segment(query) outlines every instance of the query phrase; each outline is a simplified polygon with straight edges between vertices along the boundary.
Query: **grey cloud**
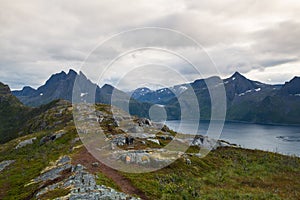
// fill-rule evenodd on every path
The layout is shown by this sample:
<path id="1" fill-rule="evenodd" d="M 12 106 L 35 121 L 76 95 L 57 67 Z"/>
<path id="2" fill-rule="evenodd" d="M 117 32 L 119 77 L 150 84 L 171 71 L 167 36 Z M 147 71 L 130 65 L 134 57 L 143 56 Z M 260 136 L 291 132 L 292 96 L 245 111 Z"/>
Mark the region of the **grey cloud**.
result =
<path id="1" fill-rule="evenodd" d="M 267 67 L 271 67 L 279 65 L 288 63 L 292 63 L 298 61 L 298 59 L 271 59 L 269 60 L 265 60 L 261 62 L 261 65 Z"/>
<path id="2" fill-rule="evenodd" d="M 285 21 L 264 29 L 253 34 L 253 38 L 254 38 L 256 42 L 253 47 L 254 49 L 259 50 L 263 52 L 272 52 L 283 55 L 295 55 L 295 56 L 299 55 L 300 51 L 300 42 L 299 38 L 300 34 L 300 24 L 299 22 L 291 21 Z"/>
<path id="3" fill-rule="evenodd" d="M 242 0 L 244 1 L 236 0 L 214 1 L 209 0 L 195 1 L 188 0 L 186 3 L 187 8 L 194 11 L 200 11 L 209 13 L 216 16 L 222 16 L 225 18 L 233 20 L 240 19 L 244 20 L 248 18 L 256 19 L 260 21 L 264 21 L 267 17 L 274 18 L 281 17 L 279 18 L 288 17 L 292 17 L 299 16 L 299 10 L 300 6 L 297 1 L 292 0 L 288 1 L 276 0 L 271 1 L 267 0 L 254 1 L 252 0 Z"/>
<path id="4" fill-rule="evenodd" d="M 26 1 L 2 0 L 0 10 L 0 81 L 7 82 L 14 88 L 19 88 L 25 85 L 37 86 L 42 83 L 53 73 L 70 68 L 79 68 L 85 58 L 95 46 L 116 33 L 133 28 L 149 26 L 155 26 L 173 29 L 177 30 L 192 37 L 206 49 L 216 65 L 221 75 L 225 76 L 237 71 L 247 73 L 257 69 L 263 72 L 266 79 L 278 75 L 268 73 L 265 69 L 288 64 L 299 64 L 300 43 L 298 38 L 300 34 L 299 15 L 300 3 L 297 1 L 285 1 L 275 0 L 271 2 L 267 0 L 258 1 L 244 0 L 213 1 L 167 0 L 162 2 L 142 0 L 133 2 L 116 0 L 110 1 L 69 1 L 44 1 L 32 0 Z M 107 46 L 103 52 L 89 59 L 95 66 L 103 67 L 107 60 L 125 51 L 130 47 L 158 45 L 181 52 L 185 53 L 200 66 L 203 76 L 214 75 L 215 71 L 207 59 L 198 59 L 203 56 L 194 51 L 191 43 L 182 41 L 179 37 L 161 33 L 148 32 L 121 39 L 111 46 Z M 198 78 L 187 66 L 169 61 L 170 65 L 191 79 Z"/>
<path id="5" fill-rule="evenodd" d="M 218 23 L 219 19 L 212 15 L 206 14 L 199 12 L 195 12 L 188 10 L 183 13 L 178 13 L 172 14 L 148 23 L 149 26 L 153 26 L 166 27 L 172 29 L 178 30 L 186 34 L 194 39 L 201 45 L 206 48 L 212 46 L 216 45 L 220 43 L 234 43 L 239 41 L 243 38 L 238 27 L 227 25 L 224 23 Z M 180 44 L 180 40 L 176 42 Z"/>

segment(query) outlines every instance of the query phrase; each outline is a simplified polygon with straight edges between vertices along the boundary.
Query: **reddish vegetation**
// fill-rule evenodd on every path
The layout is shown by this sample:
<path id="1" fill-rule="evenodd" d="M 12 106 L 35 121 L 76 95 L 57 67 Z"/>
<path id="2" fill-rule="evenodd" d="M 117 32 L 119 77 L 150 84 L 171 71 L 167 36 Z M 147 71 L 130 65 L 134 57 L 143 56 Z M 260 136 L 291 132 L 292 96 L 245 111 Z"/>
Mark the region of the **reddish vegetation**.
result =
<path id="1" fill-rule="evenodd" d="M 8 183 L 4 183 L 0 190 L 0 199 L 4 199 L 4 197 L 5 197 L 7 192 L 9 189 L 9 184 Z"/>
<path id="2" fill-rule="evenodd" d="M 126 193 L 130 195 L 136 195 L 143 199 L 147 200 L 148 199 L 144 193 L 132 185 L 131 181 L 126 178 L 119 173 L 115 170 L 103 164 L 96 159 L 89 153 L 85 147 L 84 147 L 79 150 L 79 152 L 74 155 L 72 160 L 72 164 L 77 165 L 75 164 L 80 164 L 85 166 L 89 172 L 94 174 L 97 173 L 101 172 L 102 173 L 107 177 L 113 180 L 119 187 L 122 191 L 122 192 Z M 91 164 L 96 162 L 100 163 L 98 167 L 95 167 Z"/>

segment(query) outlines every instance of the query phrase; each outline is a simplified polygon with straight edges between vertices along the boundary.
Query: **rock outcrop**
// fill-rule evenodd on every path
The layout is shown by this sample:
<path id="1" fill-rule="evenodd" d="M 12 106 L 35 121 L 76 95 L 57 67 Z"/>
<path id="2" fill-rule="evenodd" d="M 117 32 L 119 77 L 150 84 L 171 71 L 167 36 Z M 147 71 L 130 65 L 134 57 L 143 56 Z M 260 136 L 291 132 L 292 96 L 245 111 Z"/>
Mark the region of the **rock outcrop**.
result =
<path id="1" fill-rule="evenodd" d="M 2 171 L 11 164 L 15 162 L 15 160 L 6 160 L 1 162 L 0 163 L 0 173 Z"/>
<path id="2" fill-rule="evenodd" d="M 42 138 L 41 137 L 40 144 L 41 145 L 42 145 L 48 142 L 53 141 L 63 136 L 66 132 L 64 130 L 60 130 L 62 131 L 59 131 L 50 135 L 47 135 Z"/>
<path id="3" fill-rule="evenodd" d="M 18 149 L 24 147 L 28 145 L 33 144 L 34 140 L 38 139 L 35 137 L 33 138 L 31 138 L 20 142 L 15 148 L 16 149 Z"/>
<path id="4" fill-rule="evenodd" d="M 66 196 L 55 198 L 58 200 L 66 200 L 64 199 L 73 200 L 98 200 L 102 199 L 109 200 L 136 200 L 140 198 L 132 197 L 124 193 L 115 190 L 109 187 L 102 185 L 97 185 L 96 181 L 95 176 L 87 171 L 83 165 L 79 164 L 75 165 L 71 165 L 71 158 L 68 156 L 64 156 L 57 160 L 54 165 L 47 168 L 44 171 L 41 175 L 33 180 L 34 183 L 41 183 L 42 186 L 40 190 L 36 192 L 35 197 L 38 199 L 47 193 L 53 191 L 57 189 L 61 189 L 70 190 L 70 193 Z M 48 186 L 47 183 L 52 183 Z"/>
<path id="5" fill-rule="evenodd" d="M 199 146 L 200 148 L 204 148 L 209 150 L 213 150 L 219 147 L 230 146 L 236 146 L 234 145 L 222 140 L 218 140 L 210 138 L 205 136 L 199 135 L 197 135 L 190 144 L 192 146 Z"/>

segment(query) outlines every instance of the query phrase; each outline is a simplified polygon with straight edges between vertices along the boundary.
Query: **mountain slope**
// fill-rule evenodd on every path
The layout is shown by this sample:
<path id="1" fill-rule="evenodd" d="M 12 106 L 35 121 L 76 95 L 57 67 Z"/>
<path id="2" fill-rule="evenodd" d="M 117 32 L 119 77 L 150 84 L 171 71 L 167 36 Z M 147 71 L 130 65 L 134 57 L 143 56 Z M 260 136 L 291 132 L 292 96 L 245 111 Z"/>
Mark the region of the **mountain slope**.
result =
<path id="1" fill-rule="evenodd" d="M 299 96 L 300 96 L 300 77 L 295 77 L 290 81 L 285 83 L 284 85 L 280 90 L 279 94 L 282 95 Z"/>
<path id="2" fill-rule="evenodd" d="M 12 95 L 10 90 L 8 86 L 0 82 L 0 136 L 0 143 L 6 142 L 7 141 L 17 136 L 16 132 L 20 126 L 24 123 L 24 119 L 25 115 L 29 112 L 30 109 L 25 107 L 16 97 Z"/>
<path id="3" fill-rule="evenodd" d="M 93 83 L 81 72 L 78 75 L 74 70 L 70 69 L 67 75 L 64 71 L 53 75 L 47 80 L 45 84 L 40 87 L 36 90 L 30 87 L 26 86 L 22 90 L 18 91 L 13 91 L 13 94 L 23 103 L 28 106 L 38 106 L 49 103 L 54 100 L 63 99 L 72 102 L 72 98 L 73 90 L 75 95 L 73 100 L 80 102 L 87 100 L 88 102 L 92 102 L 110 104 L 112 94 L 114 94 L 116 98 L 123 99 L 129 99 L 129 96 L 125 93 L 117 89 L 110 85 L 105 84 L 102 88 Z M 77 88 L 73 88 L 76 79 L 76 84 Z"/>
<path id="4" fill-rule="evenodd" d="M 0 144 L 1 144 L 18 137 L 29 134 L 36 131 L 49 129 L 53 127 L 55 122 L 57 125 L 62 124 L 71 119 L 70 118 L 66 119 L 64 117 L 68 115 L 63 115 L 63 112 L 59 110 L 62 106 L 66 104 L 71 104 L 60 100 L 55 100 L 49 103 L 36 108 L 31 108 L 23 105 L 11 92 L 8 86 L 0 82 Z M 50 125 L 40 116 L 44 116 L 44 113 L 48 113 L 47 118 L 56 118 L 57 122 L 51 121 Z M 53 113 L 54 114 L 50 117 L 49 113 Z"/>
<path id="5" fill-rule="evenodd" d="M 74 82 L 77 76 L 81 84 L 82 82 L 82 88 L 93 88 L 97 86 L 92 83 L 81 73 L 78 75 L 74 70 L 70 70 L 67 75 L 65 72 L 58 73 L 53 75 L 47 80 L 45 84 L 40 87 L 36 90 L 29 87 L 25 87 L 19 91 L 13 91 L 13 94 L 23 103 L 28 106 L 32 106 L 36 107 L 41 105 L 46 104 L 54 100 L 61 99 L 72 101 L 72 95 Z"/>
<path id="6" fill-rule="evenodd" d="M 300 124 L 300 77 L 295 77 L 290 81 L 285 83 L 279 91 L 277 91 L 275 95 L 269 96 L 262 101 L 257 109 L 258 117 L 257 121 L 278 123 L 289 124 Z"/>
<path id="7" fill-rule="evenodd" d="M 130 114 L 135 115 L 147 117 L 148 115 L 148 111 L 152 104 L 146 103 L 141 103 L 132 98 L 127 94 L 117 89 L 110 85 L 106 84 L 102 88 L 91 82 L 81 71 L 78 75 L 72 68 L 67 74 L 63 71 L 59 73 L 53 75 L 47 80 L 45 84 L 40 87 L 36 90 L 30 87 L 26 86 L 22 90 L 18 91 L 13 91 L 13 94 L 23 103 L 27 106 L 31 106 L 36 107 L 47 104 L 55 100 L 60 99 L 66 100 L 70 102 L 86 102 L 95 103 L 112 104 L 117 106 L 121 108 L 127 108 L 129 103 L 129 108 Z M 76 84 L 77 88 L 73 88 L 76 79 Z M 110 101 L 113 99 L 113 102 Z"/>
<path id="8" fill-rule="evenodd" d="M 237 72 L 230 77 L 223 80 L 226 93 L 227 105 L 227 112 L 226 121 L 237 121 L 255 123 L 278 124 L 300 124 L 300 78 L 296 77 L 282 85 L 271 85 L 247 79 L 246 77 Z M 217 77 L 211 77 L 207 79 L 200 79 L 188 84 L 184 84 L 172 87 L 172 88 L 164 88 L 159 90 L 148 92 L 137 99 L 140 100 L 155 104 L 155 103 L 159 103 L 163 104 L 168 114 L 168 119 L 179 119 L 182 111 L 178 99 L 188 92 L 192 89 L 198 100 L 201 117 L 202 120 L 209 120 L 211 112 L 211 101 L 209 91 L 206 82 L 219 78 Z M 172 91 L 173 88 L 180 88 L 188 88 L 176 96 L 172 92 L 173 99 L 171 95 L 167 96 L 163 91 Z M 219 87 L 218 85 L 213 87 Z M 135 96 L 139 96 L 137 93 Z"/>

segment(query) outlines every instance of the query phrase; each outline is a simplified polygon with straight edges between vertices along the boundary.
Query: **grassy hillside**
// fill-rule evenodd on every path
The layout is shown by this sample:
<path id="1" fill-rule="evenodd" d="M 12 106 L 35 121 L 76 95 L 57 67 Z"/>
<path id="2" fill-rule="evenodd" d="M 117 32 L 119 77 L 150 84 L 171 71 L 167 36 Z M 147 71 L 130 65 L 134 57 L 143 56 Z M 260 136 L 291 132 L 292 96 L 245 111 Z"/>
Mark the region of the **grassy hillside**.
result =
<path id="1" fill-rule="evenodd" d="M 52 124 L 54 120 L 60 121 L 60 123 L 64 123 L 72 118 L 72 116 L 65 115 L 64 111 L 64 107 L 71 104 L 67 102 L 62 100 L 56 100 L 49 103 L 41 106 L 37 108 L 32 108 L 25 106 L 11 93 L 10 88 L 6 85 L 0 82 L 0 144 L 7 142 L 13 139 L 27 134 L 32 133 L 38 130 L 50 129 L 54 124 L 51 125 L 51 119 L 41 119 L 40 115 L 41 115 L 53 108 L 53 112 L 56 112 L 49 118 L 52 118 Z"/>
<path id="2" fill-rule="evenodd" d="M 139 191 L 144 193 L 148 199 L 260 199 L 300 199 L 300 158 L 281 155 L 267 152 L 229 147 L 223 147 L 213 151 L 204 158 L 197 157 L 194 153 L 200 150 L 192 146 L 185 155 L 172 164 L 156 172 L 141 174 L 131 174 L 113 171 L 118 178 L 124 179 Z M 36 116 L 29 124 L 30 129 L 33 133 L 13 140 L 0 146 L 0 162 L 7 160 L 16 160 L 0 173 L 0 199 L 35 199 L 34 194 L 41 188 L 46 186 L 39 183 L 32 183 L 32 179 L 40 175 L 44 169 L 61 156 L 68 155 L 89 169 L 91 173 L 97 174 L 97 183 L 107 185 L 120 190 L 125 187 L 110 176 L 112 171 L 103 166 L 96 168 L 91 167 L 95 159 L 92 159 L 88 152 L 84 151 L 80 141 L 75 139 L 79 136 L 72 121 L 72 110 L 71 105 L 57 102 L 50 106 L 41 114 Z M 39 199 L 51 199 L 68 194 L 67 190 L 53 190 L 43 195 Z M 62 131 L 66 133 L 56 140 L 41 144 L 42 138 Z M 31 144 L 19 149 L 14 149 L 19 142 L 34 137 L 38 138 Z M 110 107 L 103 105 L 97 105 L 98 109 L 104 111 Z M 107 127 L 107 131 L 115 132 L 116 130 Z M 188 158 L 192 163 L 187 163 Z M 64 123 L 56 123 L 62 121 Z"/>
<path id="3" fill-rule="evenodd" d="M 24 123 L 26 116 L 30 110 L 30 109 L 24 106 L 16 97 L 12 95 L 8 86 L 0 82 L 0 144 L 16 137 L 17 137 L 17 132 L 20 126 Z"/>
<path id="4" fill-rule="evenodd" d="M 244 200 L 249 199 L 284 199 L 295 200 L 300 198 L 300 181 L 298 177 L 300 176 L 300 159 L 295 157 L 290 157 L 272 153 L 255 150 L 250 150 L 234 148 L 220 148 L 212 152 L 202 159 L 195 156 L 187 157 L 192 161 L 192 165 L 187 165 L 184 159 L 180 159 L 169 166 L 156 172 L 144 174 L 123 174 L 131 180 L 136 187 L 146 192 L 147 195 L 153 199 L 229 199 L 239 199 Z"/>
<path id="5" fill-rule="evenodd" d="M 188 165 L 183 158 L 178 160 L 169 166 L 156 172 L 143 174 L 123 174 L 123 176 L 129 179 L 135 187 L 146 193 L 149 199 L 255 199 L 299 199 L 300 195 L 299 191 L 300 187 L 300 159 L 266 152 L 232 148 L 219 148 L 204 158 L 193 156 L 187 157 L 192 161 L 192 165 Z M 59 156 L 66 155 L 76 156 L 79 150 L 70 151 L 74 145 L 72 141 L 77 135 L 75 129 L 70 126 L 67 134 L 60 139 L 52 143 L 41 147 L 37 142 L 32 145 L 19 150 L 11 149 L 17 142 L 14 140 L 2 146 L 0 152 L 0 160 L 17 160 L 6 170 L 0 174 L 0 199 L 27 199 L 41 186 L 37 184 L 27 185 L 33 178 L 37 177 L 44 168 L 52 161 L 58 160 Z M 111 179 L 101 172 L 97 172 L 99 184 L 103 184 L 118 188 Z M 50 132 L 40 132 L 33 135 L 40 138 Z M 88 166 L 92 163 L 81 163 Z M 51 192 L 47 197 L 53 197 Z M 75 145 L 80 145 L 80 142 Z"/>

